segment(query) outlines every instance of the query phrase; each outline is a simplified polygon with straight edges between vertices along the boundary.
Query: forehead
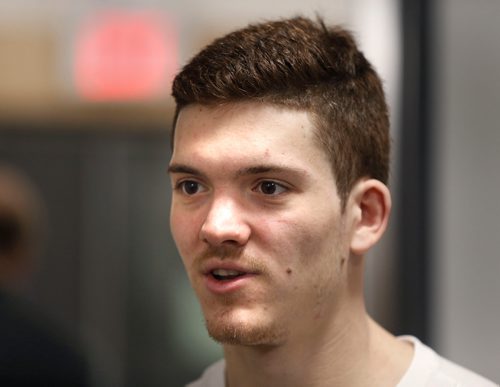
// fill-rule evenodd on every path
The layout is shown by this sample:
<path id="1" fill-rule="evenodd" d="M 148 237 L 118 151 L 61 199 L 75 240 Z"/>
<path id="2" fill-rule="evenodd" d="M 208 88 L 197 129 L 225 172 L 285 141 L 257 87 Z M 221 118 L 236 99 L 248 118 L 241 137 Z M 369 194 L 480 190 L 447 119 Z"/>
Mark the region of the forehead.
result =
<path id="1" fill-rule="evenodd" d="M 290 161 L 296 158 L 319 157 L 327 160 L 326 155 L 317 144 L 315 133 L 315 128 L 307 112 L 263 103 L 243 102 L 217 106 L 209 106 L 194 104 L 183 108 L 178 116 L 173 144 L 173 159 L 188 157 L 192 158 L 204 154 L 208 156 L 238 154 L 258 158 L 272 154 L 279 154 Z"/>

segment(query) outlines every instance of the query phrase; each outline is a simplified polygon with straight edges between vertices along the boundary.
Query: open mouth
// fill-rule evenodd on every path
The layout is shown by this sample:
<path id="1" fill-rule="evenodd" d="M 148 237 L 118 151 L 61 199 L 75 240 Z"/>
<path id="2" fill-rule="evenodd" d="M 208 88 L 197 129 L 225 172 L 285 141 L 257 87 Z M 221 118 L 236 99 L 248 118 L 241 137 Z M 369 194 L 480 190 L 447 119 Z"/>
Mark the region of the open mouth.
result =
<path id="1" fill-rule="evenodd" d="M 235 270 L 219 269 L 215 269 L 210 272 L 210 273 L 214 279 L 221 281 L 226 281 L 235 279 L 242 276 L 246 274 L 247 273 L 237 271 Z"/>
<path id="2" fill-rule="evenodd" d="M 222 268 L 218 265 L 214 265 L 206 270 L 204 274 L 205 278 L 205 284 L 208 290 L 216 295 L 229 294 L 240 290 L 252 283 L 251 279 L 259 274 L 239 267 L 232 267 L 230 268 L 226 267 Z"/>

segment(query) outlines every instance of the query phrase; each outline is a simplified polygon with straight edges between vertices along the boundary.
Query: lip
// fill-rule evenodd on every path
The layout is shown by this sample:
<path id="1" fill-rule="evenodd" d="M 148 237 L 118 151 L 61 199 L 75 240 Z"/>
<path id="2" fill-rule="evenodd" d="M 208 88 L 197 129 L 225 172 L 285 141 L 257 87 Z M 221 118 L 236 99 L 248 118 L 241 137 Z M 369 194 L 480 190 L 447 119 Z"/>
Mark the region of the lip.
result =
<path id="1" fill-rule="evenodd" d="M 259 273 L 254 270 L 239 264 L 233 261 L 223 261 L 217 259 L 213 260 L 209 260 L 203 264 L 201 272 L 204 278 L 204 282 L 207 289 L 211 292 L 219 295 L 226 294 L 239 290 L 246 285 L 259 274 Z M 240 276 L 226 280 L 216 280 L 211 273 L 215 269 L 233 270 L 244 273 Z"/>
<path id="2" fill-rule="evenodd" d="M 210 274 L 205 275 L 205 285 L 207 289 L 211 292 L 219 295 L 231 293 L 239 290 L 251 281 L 257 275 L 249 273 L 247 273 L 233 279 L 227 280 L 217 280 Z"/>

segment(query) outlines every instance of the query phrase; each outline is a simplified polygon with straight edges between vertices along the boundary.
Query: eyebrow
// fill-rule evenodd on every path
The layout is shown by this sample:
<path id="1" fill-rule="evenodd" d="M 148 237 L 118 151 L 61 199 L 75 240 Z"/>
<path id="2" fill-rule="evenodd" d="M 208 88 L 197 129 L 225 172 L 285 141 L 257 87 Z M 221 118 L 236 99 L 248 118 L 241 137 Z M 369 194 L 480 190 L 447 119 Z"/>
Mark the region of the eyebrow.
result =
<path id="1" fill-rule="evenodd" d="M 299 168 L 287 166 L 276 165 L 272 164 L 273 165 L 261 164 L 263 165 L 258 165 L 239 169 L 236 174 L 237 176 L 252 175 L 260 174 L 265 173 L 297 173 L 303 175 L 307 175 L 307 172 Z"/>
<path id="2" fill-rule="evenodd" d="M 270 164 L 262 164 L 253 166 L 241 168 L 235 172 L 236 177 L 251 175 L 256 175 L 266 173 L 294 173 L 302 175 L 307 177 L 308 174 L 304 169 L 287 166 L 278 165 Z M 187 165 L 174 163 L 168 167 L 168 172 L 173 174 L 178 173 L 188 174 L 202 177 L 206 177 L 206 174 L 197 169 Z"/>
<path id="3" fill-rule="evenodd" d="M 177 163 L 169 165 L 168 170 L 169 173 L 172 174 L 179 173 L 205 177 L 205 174 L 198 170 L 194 168 L 184 164 L 178 164 Z"/>

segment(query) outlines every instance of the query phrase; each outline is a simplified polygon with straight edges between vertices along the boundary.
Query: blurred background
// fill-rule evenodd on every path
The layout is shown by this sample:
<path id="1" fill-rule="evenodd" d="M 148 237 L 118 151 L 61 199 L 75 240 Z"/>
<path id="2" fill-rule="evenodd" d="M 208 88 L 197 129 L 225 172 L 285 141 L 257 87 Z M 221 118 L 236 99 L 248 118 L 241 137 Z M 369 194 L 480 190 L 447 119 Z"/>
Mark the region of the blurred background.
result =
<path id="1" fill-rule="evenodd" d="M 204 366 L 221 356 L 220 348 L 207 338 L 200 313 L 171 238 L 168 225 L 170 189 L 166 169 L 169 158 L 169 135 L 174 105 L 169 95 L 172 77 L 187 60 L 212 39 L 249 22 L 301 14 L 324 17 L 328 23 L 339 23 L 353 30 L 363 50 L 383 77 L 392 115 L 393 154 L 392 189 L 395 207 L 387 237 L 368 258 L 366 296 L 370 313 L 394 334 L 415 334 L 447 357 L 500 382 L 500 280 L 500 259 L 498 250 L 500 209 L 500 130 L 497 117 L 500 91 L 500 25 L 500 2 L 493 0 L 338 0 L 214 1 L 100 0 L 5 0 L 0 2 L 0 165 L 13 167 L 28 180 L 43 209 L 43 231 L 24 279 L 14 287 L 17 297 L 30 303 L 87 354 L 95 386 L 180 386 L 198 376 Z"/>

